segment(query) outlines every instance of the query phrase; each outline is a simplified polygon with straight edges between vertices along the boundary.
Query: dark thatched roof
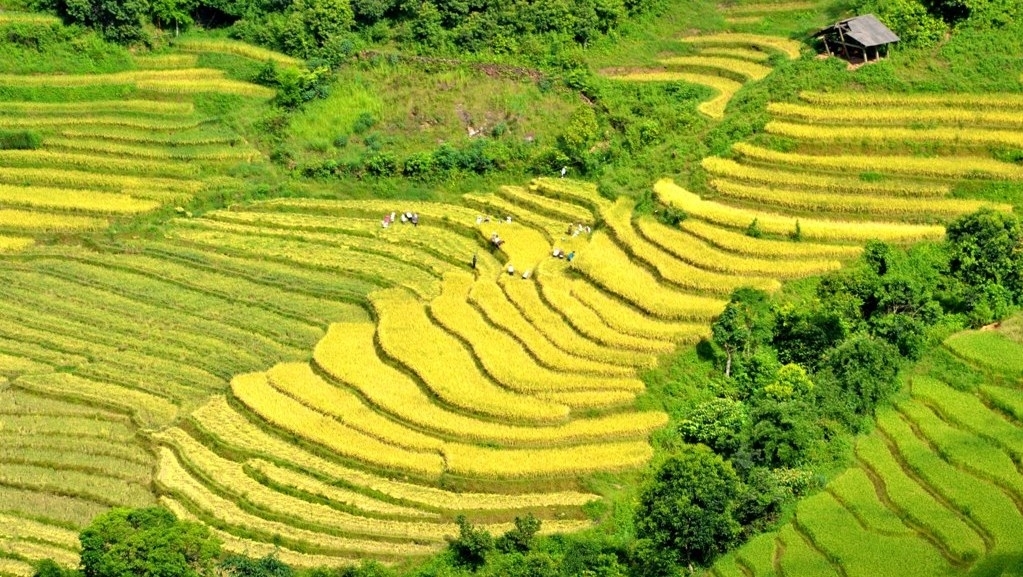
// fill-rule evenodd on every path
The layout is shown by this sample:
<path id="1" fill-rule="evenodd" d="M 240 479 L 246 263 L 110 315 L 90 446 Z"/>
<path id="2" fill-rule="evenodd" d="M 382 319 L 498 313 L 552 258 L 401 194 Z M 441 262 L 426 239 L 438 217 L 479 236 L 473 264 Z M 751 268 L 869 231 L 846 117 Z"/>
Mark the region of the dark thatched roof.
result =
<path id="1" fill-rule="evenodd" d="M 872 14 L 868 14 L 843 20 L 818 32 L 813 36 L 818 37 L 829 34 L 841 32 L 844 37 L 851 39 L 865 47 L 873 47 L 898 42 L 899 38 Z"/>

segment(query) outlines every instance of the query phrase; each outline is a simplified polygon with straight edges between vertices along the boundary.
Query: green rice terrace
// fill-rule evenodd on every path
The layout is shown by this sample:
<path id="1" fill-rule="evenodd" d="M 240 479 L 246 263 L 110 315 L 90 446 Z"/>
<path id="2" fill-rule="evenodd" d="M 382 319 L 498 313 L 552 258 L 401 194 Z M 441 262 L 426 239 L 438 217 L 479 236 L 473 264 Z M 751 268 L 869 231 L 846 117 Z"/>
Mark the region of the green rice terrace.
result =
<path id="1" fill-rule="evenodd" d="M 278 149 L 306 138 L 279 119 L 342 103 L 328 114 L 360 123 L 356 97 L 389 69 L 370 68 L 350 87 L 340 64 L 334 93 L 303 108 L 279 104 L 288 82 L 258 82 L 268 68 L 285 78 L 315 69 L 301 58 L 220 35 L 189 32 L 152 51 L 139 48 L 89 56 L 85 39 L 61 65 L 18 61 L 31 29 L 87 35 L 21 3 L 0 3 L 0 44 L 18 45 L 0 55 L 0 577 L 30 577 L 45 558 L 68 570 L 81 566 L 80 532 L 113 508 L 160 506 L 209 530 L 226 553 L 275 558 L 300 571 L 375 563 L 404 572 L 433 566 L 469 523 L 497 537 L 530 515 L 541 521 L 539 535 L 597 534 L 622 551 L 619 573 L 566 568 L 508 575 L 657 575 L 643 563 L 624 569 L 645 529 L 632 519 L 660 465 L 691 440 L 677 432 L 701 401 L 739 396 L 757 357 L 728 345 L 719 332 L 742 291 L 752 289 L 787 311 L 876 260 L 878 240 L 914 263 L 973 214 L 1010 220 L 1023 205 L 1023 69 L 1005 70 L 1010 80 L 965 91 L 882 89 L 898 69 L 911 79 L 929 74 L 918 61 L 871 64 L 855 72 L 819 59 L 804 33 L 846 13 L 829 2 L 733 2 L 667 10 L 623 31 L 619 50 L 607 39 L 579 58 L 603 96 L 685 92 L 686 121 L 608 171 L 603 180 L 569 154 L 541 168 L 416 180 L 398 167 L 377 175 L 382 149 L 356 174 L 304 170 L 333 151 L 373 144 L 372 130 L 402 134 L 394 123 L 283 156 Z M 832 442 L 826 466 L 775 464 L 772 471 L 813 482 L 770 515 L 769 521 L 680 572 L 724 577 L 1023 576 L 1023 324 L 1010 295 L 998 312 L 929 322 L 928 345 L 897 372 L 901 388 Z M 531 130 L 570 124 L 565 107 L 595 107 L 614 119 L 617 109 L 566 80 L 560 95 L 517 90 Z M 833 83 L 793 80 L 817 66 L 823 79 L 855 77 Z M 594 159 L 605 144 L 600 136 L 580 149 Z M 758 116 L 749 130 L 731 130 L 753 108 Z M 536 81 L 494 74 L 493 85 Z M 568 150 L 568 136 L 535 135 Z M 324 131 L 312 117 L 294 123 Z"/>

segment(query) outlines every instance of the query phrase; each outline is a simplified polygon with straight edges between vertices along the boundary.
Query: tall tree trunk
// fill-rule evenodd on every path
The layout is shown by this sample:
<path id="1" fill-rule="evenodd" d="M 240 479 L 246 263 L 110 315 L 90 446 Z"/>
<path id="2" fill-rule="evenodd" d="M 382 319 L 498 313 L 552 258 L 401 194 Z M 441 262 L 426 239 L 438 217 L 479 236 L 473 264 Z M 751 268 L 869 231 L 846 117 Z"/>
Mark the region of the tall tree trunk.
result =
<path id="1" fill-rule="evenodd" d="M 732 364 L 732 353 L 731 351 L 727 351 L 726 370 L 726 377 L 730 377 L 730 372 Z"/>

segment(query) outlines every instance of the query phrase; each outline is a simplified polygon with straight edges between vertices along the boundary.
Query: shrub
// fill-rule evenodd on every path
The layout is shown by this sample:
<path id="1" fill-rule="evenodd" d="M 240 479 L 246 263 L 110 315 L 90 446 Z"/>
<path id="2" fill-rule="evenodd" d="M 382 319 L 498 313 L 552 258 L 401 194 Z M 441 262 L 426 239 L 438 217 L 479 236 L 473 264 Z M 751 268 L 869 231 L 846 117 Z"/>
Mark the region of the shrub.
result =
<path id="1" fill-rule="evenodd" d="M 42 141 L 41 137 L 37 132 L 24 130 L 18 131 L 4 131 L 0 130 L 0 150 L 32 150 L 40 148 Z"/>

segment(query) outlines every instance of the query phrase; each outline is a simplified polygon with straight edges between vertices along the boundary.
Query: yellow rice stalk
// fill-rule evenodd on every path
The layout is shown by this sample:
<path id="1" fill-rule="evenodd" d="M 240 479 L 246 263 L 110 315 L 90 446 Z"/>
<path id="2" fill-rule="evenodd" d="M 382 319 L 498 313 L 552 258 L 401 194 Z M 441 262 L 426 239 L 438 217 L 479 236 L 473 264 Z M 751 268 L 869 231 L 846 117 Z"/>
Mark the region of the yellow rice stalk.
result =
<path id="1" fill-rule="evenodd" d="M 441 296 L 430 302 L 430 310 L 436 322 L 469 344 L 479 362 L 489 375 L 507 388 L 528 394 L 541 396 L 545 393 L 579 390 L 599 391 L 613 389 L 624 391 L 643 391 L 644 384 L 636 378 L 595 377 L 559 373 L 539 366 L 518 341 L 489 324 L 465 301 L 474 278 L 469 274 L 451 273 L 445 277 Z"/>
<path id="2" fill-rule="evenodd" d="M 34 13 L 18 12 L 4 10 L 0 12 L 0 23 L 30 24 L 47 25 L 61 25 L 61 20 L 54 16 L 43 14 Z"/>
<path id="3" fill-rule="evenodd" d="M 450 511 L 500 511 L 544 507 L 575 507 L 600 499 L 597 495 L 569 491 L 515 495 L 476 493 L 455 493 L 438 488 L 392 480 L 325 460 L 305 450 L 266 433 L 232 408 L 223 397 L 216 397 L 192 414 L 205 431 L 216 436 L 220 443 L 236 447 L 251 453 L 286 461 L 304 470 L 357 487 L 361 487 L 402 501 L 421 505 L 431 509 Z M 477 421 L 481 426 L 489 423 Z"/>
<path id="4" fill-rule="evenodd" d="M 119 144 L 97 139 L 91 139 L 51 138 L 46 141 L 47 146 L 65 150 L 80 151 L 88 153 L 119 155 L 135 158 L 151 160 L 218 161 L 251 161 L 259 156 L 259 152 L 253 149 L 245 147 L 204 147 L 192 149 L 177 149 L 173 147 L 148 147 Z"/>
<path id="5" fill-rule="evenodd" d="M 1019 110 L 974 110 L 955 107 L 951 108 L 933 108 L 909 107 L 899 108 L 874 106 L 861 108 L 854 108 L 846 106 L 837 108 L 823 108 L 791 103 L 770 103 L 766 109 L 777 118 L 794 120 L 811 124 L 880 124 L 886 126 L 925 124 L 951 125 L 958 127 L 986 127 L 1016 129 L 1023 128 L 1023 117 Z"/>
<path id="6" fill-rule="evenodd" d="M 382 555 L 425 555 L 437 549 L 437 545 L 427 545 L 341 537 L 294 527 L 281 522 L 267 520 L 244 511 L 233 502 L 211 491 L 186 471 L 170 449 L 161 446 L 159 450 L 159 463 L 157 481 L 160 485 L 185 498 L 209 516 L 235 528 L 259 531 L 269 537 L 278 535 L 282 538 L 327 551 L 343 553 L 347 552 Z"/>
<path id="7" fill-rule="evenodd" d="M 855 258 L 863 251 L 859 246 L 817 244 L 805 242 L 793 243 L 794 242 L 754 238 L 742 233 L 719 227 L 693 217 L 682 222 L 679 226 L 684 232 L 696 237 L 719 249 L 739 255 L 742 259 L 751 258 L 798 260 L 850 259 Z M 720 254 L 722 259 L 726 256 L 725 252 Z"/>
<path id="8" fill-rule="evenodd" d="M 644 269 L 633 264 L 628 255 L 615 245 L 615 243 L 602 233 L 594 234 L 589 250 L 577 256 L 572 265 L 598 285 L 635 306 L 657 317 L 672 320 L 685 320 L 694 318 L 696 311 L 704 311 L 713 300 L 706 297 L 699 297 L 667 288 Z"/>
<path id="9" fill-rule="evenodd" d="M 512 202 L 501 196 L 490 194 L 465 194 L 462 198 L 465 203 L 494 219 L 490 222 L 481 223 L 478 228 L 484 239 L 489 239 L 492 232 L 498 232 L 506 241 L 506 246 L 502 247 L 503 252 L 513 251 L 518 252 L 512 259 L 531 263 L 549 250 L 548 238 L 555 238 L 565 232 L 567 221 L 559 221 Z M 508 227 L 501 223 L 507 216 L 511 216 L 514 224 L 529 227 L 524 231 Z M 523 253 L 523 246 L 533 245 L 534 250 L 527 250 Z M 530 252 L 534 256 L 527 256 Z"/>
<path id="10" fill-rule="evenodd" d="M 156 202 L 137 199 L 121 194 L 82 190 L 57 188 L 12 186 L 0 184 L 0 205 L 98 213 L 107 214 L 137 214 L 153 210 L 160 205 Z"/>
<path id="11" fill-rule="evenodd" d="M 3 418 L 4 430 L 17 431 L 26 437 L 33 436 L 64 435 L 126 443 L 132 439 L 133 435 L 129 419 L 109 414 L 105 415 L 69 416 L 53 417 L 45 415 L 8 415 Z"/>
<path id="12" fill-rule="evenodd" d="M 643 413 L 619 414 L 575 420 L 557 426 L 543 427 L 505 425 L 476 419 L 444 409 L 427 396 L 412 379 L 379 359 L 373 340 L 375 328 L 369 323 L 332 324 L 326 335 L 316 346 L 313 356 L 317 365 L 332 377 L 358 391 L 373 406 L 399 420 L 422 429 L 464 442 L 508 446 L 552 446 L 642 436 L 663 424 L 663 416 L 657 413 Z"/>
<path id="13" fill-rule="evenodd" d="M 680 288 L 708 292 L 729 294 L 737 288 L 744 286 L 748 286 L 767 291 L 777 291 L 781 285 L 777 280 L 763 277 L 726 275 L 697 268 L 661 249 L 638 235 L 632 225 L 631 219 L 634 202 L 628 199 L 622 198 L 617 201 L 613 207 L 605 210 L 601 213 L 613 235 L 629 254 L 653 267 L 664 280 Z M 583 253 L 584 258 L 591 250 L 601 255 L 604 251 L 614 251 L 614 256 L 608 255 L 612 261 L 618 262 L 619 248 L 602 236 L 595 236 L 592 242 L 592 247 Z M 628 275 L 628 268 L 622 271 Z M 636 265 L 629 263 L 630 268 Z"/>
<path id="14" fill-rule="evenodd" d="M 99 188 L 110 189 L 131 194 L 156 190 L 174 190 L 190 193 L 197 193 L 204 187 L 203 181 L 196 180 L 149 178 L 82 171 L 54 169 L 6 167 L 0 172 L 0 181 L 12 184 L 27 184 L 76 188 Z"/>
<path id="15" fill-rule="evenodd" d="M 594 184 L 587 182 L 561 178 L 561 179 L 542 177 L 533 180 L 529 188 L 533 191 L 546 196 L 586 207 L 595 212 L 610 202 L 601 196 Z"/>
<path id="16" fill-rule="evenodd" d="M 1011 211 L 1011 205 L 972 200 L 939 198 L 917 199 L 881 197 L 864 195 L 816 193 L 745 185 L 722 179 L 713 179 L 710 185 L 724 197 L 738 200 L 788 209 L 818 213 L 846 213 L 924 221 L 934 217 L 955 217 L 975 211 L 983 207 L 990 207 L 1004 211 Z"/>
<path id="17" fill-rule="evenodd" d="M 708 45 L 731 46 L 749 46 L 778 51 L 784 53 L 791 59 L 798 59 L 803 45 L 797 41 L 779 37 L 740 33 L 719 33 L 707 35 L 687 37 L 680 39 L 684 42 L 701 46 Z"/>
<path id="18" fill-rule="evenodd" d="M 277 492 L 246 475 L 241 464 L 221 457 L 201 444 L 179 428 L 173 428 L 159 434 L 156 438 L 174 448 L 181 462 L 199 474 L 206 484 L 242 498 L 250 504 L 283 517 L 332 529 L 350 535 L 390 538 L 423 542 L 442 542 L 445 536 L 454 534 L 455 527 L 449 524 L 420 521 L 396 521 L 360 516 L 343 512 L 322 504 L 309 502 L 286 494 Z M 173 493 L 177 487 L 168 483 L 166 487 Z"/>
<path id="19" fill-rule="evenodd" d="M 74 470 L 58 470 L 48 466 L 39 466 L 5 463 L 0 469 L 0 484 L 22 488 L 44 493 L 52 493 L 83 498 L 94 502 L 119 506 L 144 506 L 150 504 L 153 499 L 149 487 L 117 478 Z M 66 421 L 67 416 L 60 419 Z"/>
<path id="20" fill-rule="evenodd" d="M 391 470 L 405 471 L 428 477 L 438 477 L 445 465 L 439 455 L 406 450 L 387 444 L 347 426 L 328 416 L 313 410 L 271 388 L 264 373 L 253 373 L 234 377 L 231 384 L 234 395 L 253 411 L 272 424 L 298 436 L 327 447 L 344 457 Z"/>
<path id="21" fill-rule="evenodd" d="M 334 200 L 285 198 L 263 201 L 264 205 L 310 212 L 315 212 L 337 216 L 356 216 L 374 219 L 378 224 L 383 215 L 395 211 L 411 211 L 419 213 L 422 221 L 429 221 L 463 230 L 467 228 L 475 228 L 475 219 L 480 214 L 477 210 L 458 205 L 447 203 L 416 201 L 404 201 L 399 204 L 392 200 L 379 199 L 338 201 Z"/>
<path id="22" fill-rule="evenodd" d="M 680 343 L 692 343 L 709 336 L 709 326 L 703 323 L 685 323 L 661 321 L 643 313 L 606 294 L 589 283 L 581 280 L 571 282 L 571 295 L 590 308 L 609 326 L 624 333 L 644 338 L 670 341 Z"/>
<path id="23" fill-rule="evenodd" d="M 273 483 L 313 495 L 337 504 L 374 514 L 393 517 L 435 519 L 441 516 L 437 513 L 390 503 L 386 501 L 367 496 L 362 493 L 323 482 L 304 473 L 282 467 L 261 459 L 255 459 L 246 461 L 245 465 L 268 479 Z"/>
<path id="24" fill-rule="evenodd" d="M 564 404 L 580 411 L 587 409 L 601 409 L 622 408 L 632 405 L 636 398 L 636 393 L 625 391 L 610 391 L 565 391 L 545 393 L 542 397 L 548 400 Z"/>
<path id="25" fill-rule="evenodd" d="M 136 100 L 108 101 L 52 102 L 0 102 L 0 114 L 62 115 L 140 113 L 153 115 L 186 116 L 194 113 L 194 105 L 190 102 L 172 102 L 148 100 Z"/>
<path id="26" fill-rule="evenodd" d="M 36 572 L 35 566 L 26 562 L 8 558 L 0 557 L 0 573 L 7 574 L 17 577 L 32 577 Z"/>
<path id="27" fill-rule="evenodd" d="M 604 471 L 626 470 L 643 466 L 653 455 L 652 448 L 645 442 L 632 442 L 581 446 L 562 449 L 538 449 L 496 450 L 468 445 L 450 446 L 445 451 L 449 467 L 453 473 L 500 478 L 531 478 L 552 476 L 557 477 Z"/>
<path id="28" fill-rule="evenodd" d="M 164 70 L 169 69 L 192 68 L 196 67 L 198 62 L 198 56 L 194 54 L 149 54 L 145 55 L 134 55 L 133 60 L 138 68 L 144 70 Z"/>
<path id="29" fill-rule="evenodd" d="M 33 245 L 35 241 L 30 238 L 0 235 L 0 253 L 11 252 L 18 252 L 27 248 Z"/>
<path id="30" fill-rule="evenodd" d="M 778 170 L 754 167 L 740 164 L 732 160 L 716 157 L 706 157 L 700 163 L 712 175 L 739 181 L 811 190 L 815 192 L 850 193 L 889 196 L 937 197 L 946 195 L 950 190 L 949 186 L 944 185 L 898 181 L 894 182 L 866 182 L 855 178 Z"/>
<path id="31" fill-rule="evenodd" d="M 205 93 L 216 93 L 264 99 L 272 98 L 276 93 L 273 89 L 250 83 L 231 79 L 216 78 L 205 80 L 181 79 L 166 79 L 138 81 L 136 85 L 138 89 L 167 94 L 186 95 Z"/>
<path id="32" fill-rule="evenodd" d="M 844 107 L 852 106 L 859 107 L 876 107 L 881 109 L 894 106 L 901 106 L 922 108 L 933 107 L 959 107 L 989 109 L 998 108 L 1023 109 L 1023 95 L 1010 93 L 996 94 L 972 94 L 950 93 L 930 94 L 847 92 L 838 92 L 834 93 L 805 91 L 800 93 L 800 99 L 811 104 Z"/>
<path id="33" fill-rule="evenodd" d="M 239 146 L 245 141 L 236 135 L 230 135 L 222 133 L 201 133 L 175 132 L 164 134 L 143 131 L 136 129 L 123 129 L 103 127 L 86 127 L 75 129 L 59 130 L 55 135 L 63 138 L 98 139 L 123 143 L 177 147 L 185 148 L 190 147 L 215 146 Z"/>
<path id="34" fill-rule="evenodd" d="M 529 322 L 515 307 L 496 283 L 488 279 L 482 278 L 476 281 L 469 294 L 469 299 L 487 318 L 491 323 L 510 333 L 530 351 L 542 364 L 555 370 L 576 373 L 587 373 L 615 377 L 634 377 L 637 371 L 631 366 L 636 360 L 632 357 L 611 355 L 609 349 L 609 358 L 605 363 L 572 354 L 551 342 L 540 329 Z"/>
<path id="35" fill-rule="evenodd" d="M 357 555 L 322 555 L 296 552 L 290 549 L 282 547 L 276 544 L 243 538 L 215 528 L 209 527 L 210 533 L 220 541 L 223 550 L 235 554 L 245 555 L 251 558 L 258 557 L 264 557 L 272 555 L 289 566 L 306 569 L 321 569 L 325 567 L 341 567 L 359 564 L 360 560 Z M 201 523 L 200 519 L 193 514 L 179 502 L 166 495 L 159 498 L 160 505 L 173 512 L 178 519 Z"/>
<path id="36" fill-rule="evenodd" d="M 66 373 L 53 373 L 44 375 L 23 376 L 16 381 L 19 387 L 40 393 L 75 398 L 90 404 L 113 407 L 121 411 L 125 411 L 136 416 L 143 425 L 155 428 L 165 426 L 174 421 L 178 413 L 177 407 L 168 400 L 145 392 L 80 377 Z"/>
<path id="37" fill-rule="evenodd" d="M 912 176 L 956 179 L 963 178 L 991 178 L 1023 180 L 1023 167 L 989 158 L 964 156 L 915 157 L 906 156 L 842 155 L 811 155 L 781 152 L 742 142 L 734 144 L 731 150 L 751 160 L 807 170 L 822 170 L 859 173 L 865 171 Z"/>
<path id="38" fill-rule="evenodd" d="M 498 194 L 512 202 L 523 206 L 532 210 L 563 222 L 577 224 L 593 224 L 594 216 L 592 212 L 578 205 L 539 195 L 532 192 L 523 187 L 513 186 L 502 186 L 499 190 Z"/>
<path id="39" fill-rule="evenodd" d="M 876 239 L 892 242 L 907 242 L 931 239 L 941 239 L 944 235 L 944 228 L 936 225 L 912 225 L 878 222 L 854 222 L 817 219 L 805 219 L 727 206 L 716 202 L 703 200 L 698 196 L 683 189 L 669 179 L 662 179 L 655 184 L 654 191 L 662 201 L 685 211 L 691 216 L 722 226 L 745 229 L 755 220 L 763 231 L 772 234 L 787 235 L 793 232 L 798 220 L 803 237 L 820 240 L 861 242 Z"/>
<path id="40" fill-rule="evenodd" d="M 370 296 L 379 320 L 377 337 L 379 344 L 386 354 L 405 365 L 422 379 L 427 387 L 443 401 L 471 412 L 512 421 L 557 422 L 568 416 L 569 407 L 509 392 L 499 387 L 479 372 L 474 358 L 459 342 L 431 322 L 421 304 L 400 292 L 382 291 Z"/>
<path id="41" fill-rule="evenodd" d="M 11 209 L 0 209 L 0 229 L 12 229 L 22 231 L 55 232 L 69 232 L 91 230 L 99 230 L 105 228 L 108 224 L 106 220 L 91 217 L 53 214 Z"/>
<path id="42" fill-rule="evenodd" d="M 742 59 L 758 62 L 766 62 L 770 57 L 769 53 L 753 48 L 708 47 L 699 50 L 701 55 Z"/>
<path id="43" fill-rule="evenodd" d="M 632 73 L 613 77 L 613 78 L 626 81 L 657 82 L 684 82 L 706 86 L 712 89 L 717 93 L 714 97 L 698 106 L 700 112 L 712 118 L 723 118 L 727 105 L 735 94 L 743 87 L 742 83 L 723 77 L 711 75 L 669 71 L 651 71 Z"/>
<path id="44" fill-rule="evenodd" d="M 67 153 L 42 150 L 0 150 L 0 162 L 5 166 L 42 166 L 63 169 L 77 169 L 95 172 L 114 173 L 126 173 L 146 175 L 157 175 L 181 177 L 194 176 L 200 171 L 196 164 L 176 161 L 165 161 L 116 158 L 97 155 Z"/>
<path id="45" fill-rule="evenodd" d="M 192 129 L 200 125 L 201 121 L 197 119 L 152 119 L 128 116 L 100 115 L 71 115 L 67 116 L 26 116 L 22 117 L 6 116 L 0 116 L 0 128 L 11 129 L 92 126 L 127 127 L 150 131 L 175 131 Z"/>
<path id="46" fill-rule="evenodd" d="M 79 561 L 79 554 L 64 549 L 29 541 L 25 541 L 0 537 L 0 552 L 9 553 L 37 561 L 45 559 L 51 559 L 61 565 L 67 567 L 77 566 Z"/>
<path id="47" fill-rule="evenodd" d="M 80 75 L 58 74 L 23 75 L 11 74 L 0 74 L 0 85 L 15 86 L 34 86 L 77 87 L 99 85 L 137 84 L 143 82 L 190 81 L 196 83 L 220 79 L 224 78 L 225 73 L 220 70 L 207 68 L 188 68 L 190 69 L 129 71 L 104 74 L 84 74 Z"/>
<path id="48" fill-rule="evenodd" d="M 744 77 L 749 80 L 761 80 L 772 72 L 772 68 L 744 60 L 722 57 L 704 56 L 680 56 L 658 60 L 662 64 L 670 67 L 674 66 L 688 68 L 719 70 Z"/>
<path id="49" fill-rule="evenodd" d="M 742 256 L 726 252 L 696 235 L 663 225 L 649 218 L 642 218 L 635 221 L 636 228 L 644 237 L 677 257 L 703 269 L 714 270 L 737 275 L 757 275 L 781 278 L 796 278 L 818 275 L 841 268 L 841 263 L 836 260 L 815 259 L 811 260 L 793 260 L 783 253 L 781 258 L 760 258 L 752 256 Z M 699 221 L 693 220 L 682 225 L 709 226 Z M 785 247 L 796 243 L 786 243 Z"/>
<path id="50" fill-rule="evenodd" d="M 437 451 L 444 444 L 441 440 L 412 430 L 381 415 L 365 405 L 359 398 L 348 390 L 332 385 L 316 375 L 307 363 L 283 363 L 274 366 L 267 373 L 269 383 L 278 390 L 314 410 L 331 416 L 348 426 L 386 443 L 416 451 Z"/>
<path id="51" fill-rule="evenodd" d="M 752 15 L 750 16 L 725 16 L 724 21 L 730 24 L 754 24 L 763 21 L 765 17 L 763 16 Z"/>
<path id="52" fill-rule="evenodd" d="M 818 126 L 777 121 L 770 121 L 765 127 L 765 131 L 772 134 L 805 140 L 821 142 L 845 142 L 894 141 L 933 142 L 954 145 L 998 145 L 1023 147 L 1023 131 L 980 129 L 963 129 L 947 127 L 918 129 L 898 127 L 829 126 L 826 130 Z"/>
<path id="53" fill-rule="evenodd" d="M 574 354 L 597 360 L 611 359 L 616 351 L 628 353 L 635 357 L 636 366 L 656 366 L 656 354 L 664 354 L 674 350 L 674 343 L 637 337 L 619 332 L 606 325 L 594 312 L 571 297 L 569 285 L 562 272 L 556 271 L 541 278 L 538 274 L 536 283 L 507 280 L 501 283 L 507 297 L 525 317 L 559 347 Z"/>
<path id="54" fill-rule="evenodd" d="M 41 541 L 71 551 L 79 551 L 80 545 L 77 532 L 56 526 L 6 514 L 0 514 L 0 536 L 10 538 L 26 538 Z"/>
<path id="55" fill-rule="evenodd" d="M 304 64 L 301 60 L 273 51 L 243 42 L 227 40 L 188 39 L 190 40 L 175 40 L 172 46 L 188 52 L 216 52 L 230 54 L 264 62 L 272 61 L 280 65 L 298 67 Z"/>

